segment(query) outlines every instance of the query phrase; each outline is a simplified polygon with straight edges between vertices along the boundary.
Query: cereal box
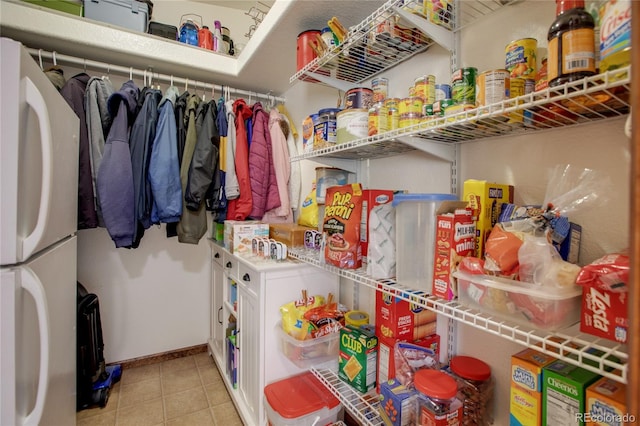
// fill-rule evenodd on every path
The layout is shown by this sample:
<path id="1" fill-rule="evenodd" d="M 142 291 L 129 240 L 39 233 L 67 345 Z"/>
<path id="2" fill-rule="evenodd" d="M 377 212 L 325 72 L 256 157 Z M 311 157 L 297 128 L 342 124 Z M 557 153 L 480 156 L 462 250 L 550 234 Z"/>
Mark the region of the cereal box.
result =
<path id="1" fill-rule="evenodd" d="M 387 425 L 398 426 L 407 426 L 416 424 L 415 417 L 415 413 L 416 409 L 415 404 L 417 397 L 417 391 L 412 388 L 408 388 L 395 379 L 391 379 L 380 384 L 380 393 L 381 397 L 380 406 L 381 415 Z"/>
<path id="2" fill-rule="evenodd" d="M 436 323 L 437 315 L 436 313 L 424 308 L 421 304 L 409 302 L 408 300 L 427 297 L 427 293 L 417 290 L 403 290 L 399 289 L 394 291 L 393 295 L 383 291 L 376 291 L 376 335 L 381 337 L 394 338 L 406 341 L 414 341 L 436 333 Z"/>
<path id="3" fill-rule="evenodd" d="M 463 188 L 463 196 L 462 200 L 468 202 L 469 206 L 472 210 L 472 215 L 476 220 L 476 257 L 483 257 L 485 243 L 491 230 L 496 223 L 499 215 L 501 211 L 502 203 L 513 203 L 514 195 L 514 188 L 512 185 L 493 183 L 481 180 L 465 180 Z"/>
<path id="4" fill-rule="evenodd" d="M 583 287 L 580 331 L 622 343 L 626 343 L 629 325 L 628 316 L 628 292 L 613 292 L 608 290 L 585 286 Z"/>
<path id="5" fill-rule="evenodd" d="M 471 215 L 471 210 L 466 208 L 467 202 L 461 202 L 443 201 L 438 211 L 436 222 L 436 227 L 434 257 L 434 271 L 432 285 L 432 295 L 448 300 L 452 300 L 457 297 L 457 284 L 453 273 L 464 256 L 475 255 L 475 223 Z"/>
<path id="6" fill-rule="evenodd" d="M 381 392 L 380 388 L 381 384 L 396 377 L 396 371 L 395 352 L 396 344 L 402 340 L 379 336 L 378 360 L 377 373 L 377 389 L 379 394 Z M 437 334 L 433 334 L 424 338 L 409 342 L 415 345 L 424 348 L 425 352 L 433 357 L 434 363 L 437 363 L 439 359 L 439 354 L 440 336 Z"/>
<path id="7" fill-rule="evenodd" d="M 360 244 L 362 251 L 362 260 L 367 263 L 368 245 L 369 237 L 368 220 L 371 210 L 376 206 L 392 202 L 394 191 L 388 190 L 382 190 L 366 189 L 362 191 L 362 209 L 360 235 Z"/>
<path id="8" fill-rule="evenodd" d="M 364 394 L 376 386 L 376 372 L 378 340 L 374 334 L 364 329 L 352 326 L 348 326 L 340 329 L 340 342 L 338 374 L 339 378 Z"/>
<path id="9" fill-rule="evenodd" d="M 269 225 L 258 221 L 242 221 L 226 220 L 224 223 L 224 247 L 233 253 L 251 255 L 252 245 L 252 239 L 255 237 L 269 237 Z"/>
<path id="10" fill-rule="evenodd" d="M 603 426 L 631 424 L 631 420 L 626 407 L 626 385 L 613 380 L 609 378 L 603 377 L 588 387 L 586 391 L 586 403 L 584 417 L 583 419 L 586 425 Z"/>
<path id="11" fill-rule="evenodd" d="M 533 349 L 528 348 L 511 356 L 511 362 L 510 416 L 510 426 L 542 426 L 542 368 L 556 360 L 554 357 L 539 352 Z"/>

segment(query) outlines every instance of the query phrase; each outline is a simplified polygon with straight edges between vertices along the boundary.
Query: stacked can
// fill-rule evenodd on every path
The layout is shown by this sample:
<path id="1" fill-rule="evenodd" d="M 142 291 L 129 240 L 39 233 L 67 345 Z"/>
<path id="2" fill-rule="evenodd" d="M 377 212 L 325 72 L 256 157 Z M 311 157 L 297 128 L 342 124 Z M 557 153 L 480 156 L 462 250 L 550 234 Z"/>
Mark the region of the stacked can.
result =
<path id="1" fill-rule="evenodd" d="M 402 128 L 411 126 L 420 123 L 422 117 L 424 101 L 421 97 L 417 96 L 410 97 L 401 99 L 399 103 L 399 127 Z"/>
<path id="2" fill-rule="evenodd" d="M 387 98 L 384 102 L 384 107 L 386 107 L 388 116 L 387 127 L 388 130 L 395 130 L 399 128 L 399 110 L 398 108 L 400 100 L 399 98 Z"/>
<path id="3" fill-rule="evenodd" d="M 435 76 L 431 75 L 427 75 L 416 78 L 414 83 L 415 95 L 422 98 L 425 104 L 432 104 L 435 100 L 435 93 L 436 87 L 435 80 Z"/>

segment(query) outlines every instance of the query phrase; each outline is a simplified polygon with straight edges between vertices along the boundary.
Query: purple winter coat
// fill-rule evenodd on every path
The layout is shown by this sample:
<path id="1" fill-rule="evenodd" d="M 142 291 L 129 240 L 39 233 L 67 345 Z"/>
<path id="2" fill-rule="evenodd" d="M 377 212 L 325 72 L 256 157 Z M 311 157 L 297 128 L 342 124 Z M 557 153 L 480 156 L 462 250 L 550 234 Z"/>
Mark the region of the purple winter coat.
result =
<path id="1" fill-rule="evenodd" d="M 253 203 L 251 214 L 249 216 L 255 219 L 262 219 L 266 211 L 277 208 L 281 205 L 278 189 L 272 153 L 272 145 L 269 127 L 269 114 L 263 110 L 261 103 L 256 102 L 253 107 L 253 130 L 249 155 L 249 171 Z"/>

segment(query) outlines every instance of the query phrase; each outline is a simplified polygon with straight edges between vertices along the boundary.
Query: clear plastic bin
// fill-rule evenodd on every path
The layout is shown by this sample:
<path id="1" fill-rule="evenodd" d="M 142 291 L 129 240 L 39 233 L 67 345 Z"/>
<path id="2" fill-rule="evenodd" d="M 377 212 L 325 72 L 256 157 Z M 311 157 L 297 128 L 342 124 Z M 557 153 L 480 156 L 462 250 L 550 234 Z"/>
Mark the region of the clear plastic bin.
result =
<path id="1" fill-rule="evenodd" d="M 283 354 L 292 362 L 300 368 L 305 369 L 332 361 L 337 361 L 338 359 L 340 332 L 335 332 L 318 338 L 305 340 L 298 340 L 288 334 L 283 330 L 281 322 L 278 322 L 275 327 L 275 332 L 281 342 L 280 348 Z"/>
<path id="2" fill-rule="evenodd" d="M 556 330 L 565 328 L 577 323 L 580 319 L 581 288 L 577 286 L 552 288 L 524 282 L 484 275 L 472 275 L 457 270 L 454 275 L 458 280 L 458 296 L 460 304 L 480 310 L 487 313 L 525 326 L 547 330 Z"/>

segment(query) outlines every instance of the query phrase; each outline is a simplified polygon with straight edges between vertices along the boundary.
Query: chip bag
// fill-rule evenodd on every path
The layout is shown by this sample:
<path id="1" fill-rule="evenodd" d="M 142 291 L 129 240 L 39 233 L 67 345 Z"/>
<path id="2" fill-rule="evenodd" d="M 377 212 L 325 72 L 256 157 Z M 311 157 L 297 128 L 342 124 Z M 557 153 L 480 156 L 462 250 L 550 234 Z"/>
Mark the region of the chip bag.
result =
<path id="1" fill-rule="evenodd" d="M 319 212 L 317 200 L 316 195 L 316 189 L 314 184 L 312 189 L 303 202 L 301 207 L 300 214 L 298 221 L 299 225 L 313 228 L 317 229 L 319 221 Z"/>

